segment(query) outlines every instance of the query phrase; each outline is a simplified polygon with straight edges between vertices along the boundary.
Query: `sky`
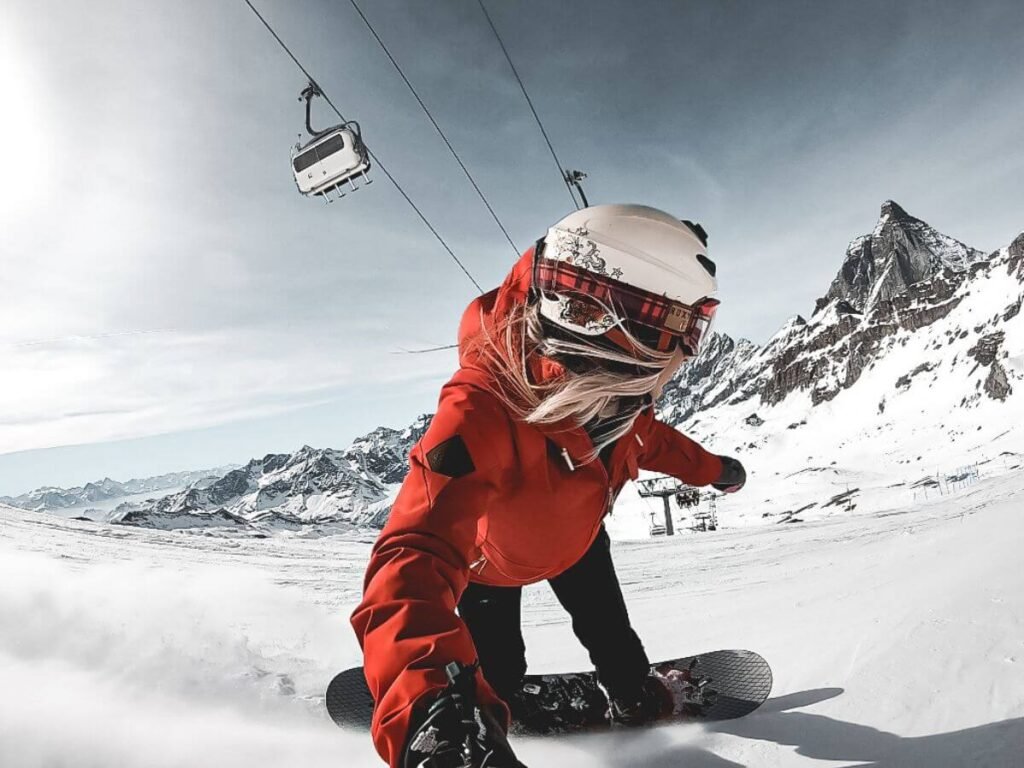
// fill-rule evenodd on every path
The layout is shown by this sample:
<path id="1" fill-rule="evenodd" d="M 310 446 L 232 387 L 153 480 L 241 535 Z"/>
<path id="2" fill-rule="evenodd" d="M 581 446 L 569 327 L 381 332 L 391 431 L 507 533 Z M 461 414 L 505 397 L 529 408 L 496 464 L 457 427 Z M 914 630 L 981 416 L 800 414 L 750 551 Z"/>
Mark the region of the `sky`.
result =
<path id="1" fill-rule="evenodd" d="M 305 445 L 342 447 L 379 424 L 400 428 L 435 405 L 438 389 L 456 365 L 453 353 L 405 354 L 407 350 L 452 343 L 460 313 L 477 291 L 377 168 L 373 184 L 330 206 L 297 194 L 287 161 L 304 121 L 298 95 L 306 80 L 243 2 L 136 3 L 125 0 L 6 0 L 0 10 L 0 440 L 0 494 L 232 463 Z M 834 276 L 850 239 L 870 231 L 886 198 L 950 235 L 986 252 L 1007 245 L 1024 227 L 1020 180 L 1024 167 L 1024 73 L 1019 66 L 1020 2 L 735 2 L 488 0 L 487 4 L 564 165 L 584 170 L 590 202 L 643 202 L 704 223 L 721 282 L 718 330 L 764 343 L 793 313 L 809 313 Z M 521 250 L 572 208 L 547 148 L 477 4 L 469 0 L 361 0 L 362 8 L 427 103 Z M 253 0 L 347 118 L 359 120 L 366 141 L 486 290 L 501 281 L 515 255 L 397 74 L 348 2 Z M 322 102 L 313 114 L 316 127 L 332 121 Z"/>

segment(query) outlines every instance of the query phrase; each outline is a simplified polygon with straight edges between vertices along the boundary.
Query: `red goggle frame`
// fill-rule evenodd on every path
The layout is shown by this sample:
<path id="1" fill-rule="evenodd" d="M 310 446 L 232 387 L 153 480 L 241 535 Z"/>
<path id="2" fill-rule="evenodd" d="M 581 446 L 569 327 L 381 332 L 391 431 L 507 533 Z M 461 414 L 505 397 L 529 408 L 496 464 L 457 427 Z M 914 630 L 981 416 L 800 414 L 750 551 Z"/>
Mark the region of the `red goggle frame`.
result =
<path id="1" fill-rule="evenodd" d="M 630 351 L 632 346 L 617 327 L 622 326 L 644 343 L 660 351 L 669 351 L 680 343 L 686 346 L 688 354 L 696 355 L 702 338 L 710 326 L 720 301 L 713 298 L 705 298 L 692 306 L 623 283 L 608 276 L 582 269 L 565 261 L 548 260 L 538 253 L 534 260 L 533 286 L 542 293 L 570 294 L 588 308 L 592 316 L 612 314 L 616 325 L 605 334 L 617 344 Z M 657 332 L 657 338 L 641 329 L 637 324 Z"/>

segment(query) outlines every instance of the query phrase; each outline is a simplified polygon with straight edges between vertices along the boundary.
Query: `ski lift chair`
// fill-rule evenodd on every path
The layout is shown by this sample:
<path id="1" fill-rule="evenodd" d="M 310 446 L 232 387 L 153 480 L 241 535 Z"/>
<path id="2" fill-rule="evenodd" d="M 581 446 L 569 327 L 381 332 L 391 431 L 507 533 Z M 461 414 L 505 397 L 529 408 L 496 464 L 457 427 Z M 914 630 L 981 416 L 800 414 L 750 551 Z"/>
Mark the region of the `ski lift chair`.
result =
<path id="1" fill-rule="evenodd" d="M 354 179 L 362 177 L 367 185 L 373 182 L 365 176 L 370 168 L 369 152 L 362 140 L 358 123 L 351 121 L 320 131 L 314 131 L 310 123 L 310 109 L 312 97 L 322 94 L 312 82 L 301 94 L 300 100 L 306 100 L 306 129 L 312 138 L 304 144 L 297 143 L 292 150 L 291 163 L 297 187 L 302 194 L 308 196 L 322 196 L 329 202 L 333 202 L 329 191 L 334 190 L 341 198 L 345 193 L 342 186 L 347 183 L 352 190 L 357 189 Z"/>
<path id="2" fill-rule="evenodd" d="M 694 507 L 699 505 L 700 501 L 700 490 L 696 488 L 685 488 L 675 493 L 675 499 L 677 506 L 681 509 Z"/>

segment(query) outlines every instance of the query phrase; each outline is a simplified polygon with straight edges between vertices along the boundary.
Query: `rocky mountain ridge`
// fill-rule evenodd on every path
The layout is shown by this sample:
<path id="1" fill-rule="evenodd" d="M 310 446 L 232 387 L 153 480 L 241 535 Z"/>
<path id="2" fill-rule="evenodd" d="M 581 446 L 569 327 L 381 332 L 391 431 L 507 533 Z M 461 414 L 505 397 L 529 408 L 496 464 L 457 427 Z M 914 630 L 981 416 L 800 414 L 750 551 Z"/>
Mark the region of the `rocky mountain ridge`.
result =
<path id="1" fill-rule="evenodd" d="M 235 467 L 225 466 L 218 468 L 170 473 L 152 477 L 133 479 L 122 482 L 107 478 L 71 488 L 43 487 L 15 497 L 0 497 L 0 502 L 9 506 L 34 511 L 56 510 L 81 507 L 126 497 L 150 493 L 155 494 L 176 488 L 215 481 Z"/>
<path id="2" fill-rule="evenodd" d="M 296 529 L 309 524 L 343 526 L 381 526 L 389 508 L 391 495 L 405 474 L 409 450 L 426 430 L 430 417 L 422 416 L 403 431 L 381 427 L 358 439 L 345 451 L 305 446 L 292 454 L 270 454 L 233 470 L 206 487 L 192 487 L 150 503 L 126 503 L 116 508 L 110 518 L 113 523 L 165 528 L 187 528 L 221 526 L 254 527 L 260 529 Z"/>
<path id="3" fill-rule="evenodd" d="M 752 409 L 779 404 L 796 393 L 807 393 L 813 406 L 830 400 L 855 385 L 865 369 L 892 350 L 892 339 L 901 331 L 918 332 L 953 312 L 969 292 L 971 280 L 1004 263 L 1008 274 L 1022 277 L 1017 254 L 1024 250 L 1024 232 L 1009 247 L 987 255 L 938 232 L 891 201 L 885 202 L 873 233 L 852 240 L 839 273 L 808 319 L 796 314 L 762 347 L 718 333 L 668 386 L 659 407 L 663 419 L 680 426 L 700 412 L 707 412 L 723 403 L 734 404 L 749 401 Z M 1020 309 L 1020 296 L 1000 310 L 1008 321 Z M 994 379 L 1002 382 L 1007 373 L 995 359 Z M 997 334 L 998 314 L 988 321 Z M 993 396 L 1001 389 L 994 380 Z"/>
<path id="4" fill-rule="evenodd" d="M 815 313 L 834 301 L 845 301 L 854 312 L 869 313 L 879 303 L 907 291 L 911 286 L 931 278 L 944 271 L 954 274 L 964 274 L 971 264 L 985 258 L 983 253 L 939 232 L 924 222 L 910 215 L 894 201 L 888 200 L 882 206 L 879 219 L 872 233 L 857 238 L 850 243 L 840 271 L 824 297 L 817 302 Z"/>

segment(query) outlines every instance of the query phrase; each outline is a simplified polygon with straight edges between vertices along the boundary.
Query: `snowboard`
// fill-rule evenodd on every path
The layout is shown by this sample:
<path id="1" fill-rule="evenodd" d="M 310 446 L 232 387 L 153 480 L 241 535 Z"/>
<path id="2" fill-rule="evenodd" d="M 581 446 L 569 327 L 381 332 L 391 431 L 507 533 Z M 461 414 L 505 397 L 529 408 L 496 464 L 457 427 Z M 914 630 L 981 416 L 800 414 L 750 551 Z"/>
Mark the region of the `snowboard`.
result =
<path id="1" fill-rule="evenodd" d="M 660 679 L 673 696 L 672 712 L 646 724 L 675 722 L 727 720 L 742 717 L 756 710 L 769 696 L 772 686 L 772 672 L 767 662 L 757 653 L 747 650 L 720 650 L 657 663 L 651 666 L 651 675 Z M 526 735 L 584 732 L 615 727 L 607 718 L 608 701 L 593 672 L 527 675 L 520 690 L 507 702 L 513 717 L 511 732 Z M 362 666 L 340 672 L 329 684 L 326 694 L 326 704 L 329 715 L 338 726 L 366 730 L 370 728 L 374 702 L 366 684 Z"/>

